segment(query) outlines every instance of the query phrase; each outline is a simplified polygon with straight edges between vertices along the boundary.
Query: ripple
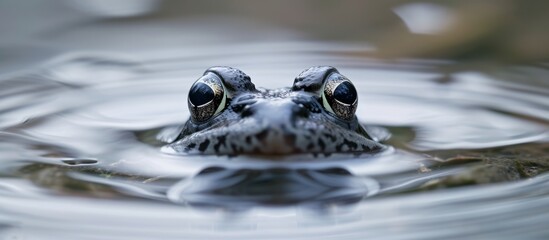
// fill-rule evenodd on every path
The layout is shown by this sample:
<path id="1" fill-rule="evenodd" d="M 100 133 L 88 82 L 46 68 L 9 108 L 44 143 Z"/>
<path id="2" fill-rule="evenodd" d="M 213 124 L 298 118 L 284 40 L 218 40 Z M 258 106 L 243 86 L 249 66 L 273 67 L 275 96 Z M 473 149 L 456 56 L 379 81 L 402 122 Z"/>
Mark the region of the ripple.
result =
<path id="1" fill-rule="evenodd" d="M 372 50 L 371 46 L 287 42 L 263 44 L 236 45 L 230 48 L 190 49 L 125 56 L 81 52 L 62 56 L 32 70 L 0 79 L 0 114 L 0 160 L 4 166 L 0 170 L 0 238 L 83 239 L 148 239 L 160 236 L 164 239 L 197 238 L 222 239 L 294 238 L 335 239 L 359 239 L 382 236 L 389 239 L 461 238 L 465 237 L 540 238 L 549 236 L 543 225 L 549 220 L 548 174 L 517 182 L 416 193 L 424 183 L 462 172 L 466 164 L 431 168 L 427 160 L 434 159 L 425 152 L 492 148 L 549 141 L 547 89 L 503 81 L 487 73 L 477 72 L 443 73 L 438 68 L 450 62 L 401 60 L 393 62 L 381 62 L 359 56 Z M 172 139 L 188 116 L 185 101 L 188 87 L 211 65 L 232 65 L 247 72 L 257 86 L 270 88 L 290 86 L 295 76 L 310 65 L 333 65 L 354 82 L 359 94 L 358 118 L 366 124 L 393 131 L 390 142 L 395 147 L 380 154 L 355 156 L 334 153 L 331 157 L 300 155 L 277 158 L 172 155 L 161 152 L 161 146 Z"/>
<path id="2" fill-rule="evenodd" d="M 5 194 L 0 200 L 1 205 L 10 212 L 13 217 L 5 225 L 14 226 L 1 234 L 6 237 L 15 236 L 39 237 L 43 239 L 75 238 L 86 239 L 125 239 L 130 232 L 133 239 L 148 239 L 160 235 L 165 239 L 180 239 L 182 235 L 188 238 L 232 239 L 282 238 L 295 239 L 328 239 L 337 238 L 360 239 L 367 237 L 385 236 L 391 239 L 400 239 L 453 238 L 466 236 L 485 237 L 500 237 L 504 239 L 529 238 L 543 238 L 549 235 L 544 225 L 549 216 L 547 197 L 549 193 L 549 175 L 545 175 L 529 181 L 510 184 L 468 188 L 423 194 L 414 194 L 399 198 L 373 199 L 351 208 L 339 207 L 335 206 L 325 213 L 311 212 L 299 207 L 281 208 L 275 209 L 260 207 L 251 212 L 242 213 L 194 211 L 188 208 L 151 202 L 136 202 L 66 198 L 49 198 L 45 196 L 33 198 Z M 58 209 L 65 209 L 64 214 L 58 214 Z"/>

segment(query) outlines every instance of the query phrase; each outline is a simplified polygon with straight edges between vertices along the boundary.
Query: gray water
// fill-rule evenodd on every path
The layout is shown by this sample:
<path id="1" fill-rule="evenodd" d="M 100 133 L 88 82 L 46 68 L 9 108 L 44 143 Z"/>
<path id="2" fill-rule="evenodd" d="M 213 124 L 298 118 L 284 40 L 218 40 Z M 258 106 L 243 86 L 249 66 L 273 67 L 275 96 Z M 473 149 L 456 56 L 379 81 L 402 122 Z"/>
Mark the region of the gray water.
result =
<path id="1" fill-rule="evenodd" d="M 428 191 L 416 191 L 427 183 L 466 170 L 468 163 L 433 168 L 438 154 L 522 145 L 533 146 L 548 143 L 549 89 L 516 81 L 508 71 L 523 72 L 521 67 L 493 74 L 477 71 L 447 73 L 441 70 L 453 62 L 406 60 L 387 62 L 374 61 L 357 54 L 372 51 L 369 46 L 315 42 L 290 41 L 210 47 L 191 47 L 174 50 L 122 55 L 92 52 L 71 52 L 15 73 L 3 74 L 0 81 L 0 239 L 363 239 L 370 237 L 389 239 L 453 239 L 496 237 L 514 239 L 545 238 L 549 236 L 549 174 L 510 182 Z M 170 153 L 161 147 L 176 136 L 181 125 L 189 116 L 186 106 L 187 89 L 211 65 L 226 65 L 240 68 L 250 76 L 257 87 L 273 88 L 289 86 L 302 70 L 312 65 L 333 65 L 354 82 L 359 94 L 358 118 L 366 125 L 391 133 L 390 150 L 374 155 L 289 156 L 276 158 L 247 156 L 193 156 Z M 548 77 L 546 69 L 535 69 Z"/>

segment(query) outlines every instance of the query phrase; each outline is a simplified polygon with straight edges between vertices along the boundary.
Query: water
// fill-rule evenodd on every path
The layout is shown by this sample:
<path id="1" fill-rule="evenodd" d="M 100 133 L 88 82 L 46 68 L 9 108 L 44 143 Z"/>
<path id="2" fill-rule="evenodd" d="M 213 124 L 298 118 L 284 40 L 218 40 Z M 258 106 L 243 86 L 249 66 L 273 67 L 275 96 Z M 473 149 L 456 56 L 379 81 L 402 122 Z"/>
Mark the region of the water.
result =
<path id="1" fill-rule="evenodd" d="M 454 63 L 446 61 L 410 61 L 380 62 L 360 56 L 371 50 L 368 46 L 309 42 L 273 42 L 213 47 L 182 48 L 177 51 L 137 53 L 130 56 L 105 53 L 69 53 L 20 72 L 2 75 L 0 82 L 0 162 L 0 239 L 228 239 L 363 239 L 367 237 L 382 237 L 386 239 L 407 239 L 487 237 L 497 235 L 510 239 L 549 237 L 549 174 L 503 183 L 436 190 L 428 190 L 437 180 L 466 171 L 476 162 L 474 157 L 446 165 L 436 161 L 444 158 L 473 156 L 484 151 L 494 151 L 498 154 L 525 149 L 546 149 L 548 139 L 549 89 L 528 85 L 486 72 L 448 72 L 441 70 Z M 248 156 L 227 157 L 178 155 L 166 151 L 161 147 L 176 136 L 181 125 L 189 116 L 186 106 L 187 89 L 211 65 L 226 65 L 239 68 L 251 76 L 256 86 L 271 88 L 290 86 L 301 70 L 313 65 L 332 65 L 353 81 L 360 94 L 357 115 L 363 123 L 391 133 L 390 150 L 376 155 L 353 156 L 342 154 L 315 157 L 306 155 L 273 158 Z M 546 159 L 546 151 L 527 153 L 527 159 Z M 543 170 L 543 165 L 528 170 Z"/>

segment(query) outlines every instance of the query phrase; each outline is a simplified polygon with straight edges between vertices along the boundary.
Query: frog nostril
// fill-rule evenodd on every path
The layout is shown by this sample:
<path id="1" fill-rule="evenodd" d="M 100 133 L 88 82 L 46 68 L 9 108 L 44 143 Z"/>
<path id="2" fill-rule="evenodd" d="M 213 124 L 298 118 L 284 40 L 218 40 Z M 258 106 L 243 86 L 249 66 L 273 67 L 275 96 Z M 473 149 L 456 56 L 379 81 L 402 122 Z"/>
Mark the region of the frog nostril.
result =
<path id="1" fill-rule="evenodd" d="M 241 116 L 242 118 L 249 117 L 253 115 L 254 115 L 255 110 L 251 107 L 250 106 L 246 106 L 242 109 Z"/>
<path id="2" fill-rule="evenodd" d="M 300 104 L 293 106 L 292 111 L 293 115 L 296 116 L 300 117 L 305 118 L 309 117 L 310 113 L 310 112 L 304 105 Z"/>

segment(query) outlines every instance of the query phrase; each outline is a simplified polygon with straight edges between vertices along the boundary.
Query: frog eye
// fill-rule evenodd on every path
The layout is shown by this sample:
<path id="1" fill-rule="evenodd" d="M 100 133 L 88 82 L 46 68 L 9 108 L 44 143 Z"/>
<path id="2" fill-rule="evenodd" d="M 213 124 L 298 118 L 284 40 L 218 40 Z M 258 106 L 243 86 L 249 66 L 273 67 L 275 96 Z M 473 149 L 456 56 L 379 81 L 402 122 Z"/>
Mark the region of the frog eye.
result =
<path id="1" fill-rule="evenodd" d="M 225 88 L 221 79 L 215 73 L 208 72 L 194 83 L 190 89 L 188 97 L 188 105 L 191 115 L 191 119 L 196 122 L 202 122 L 209 119 L 223 110 L 226 105 L 226 97 L 227 99 Z"/>
<path id="2" fill-rule="evenodd" d="M 350 120 L 354 117 L 356 110 L 358 102 L 358 95 L 356 89 L 352 83 L 346 78 L 340 74 L 336 72 L 329 75 L 326 80 L 323 87 L 322 94 L 322 102 L 325 109 L 330 112 L 334 114 L 338 117 L 344 120 Z"/>

